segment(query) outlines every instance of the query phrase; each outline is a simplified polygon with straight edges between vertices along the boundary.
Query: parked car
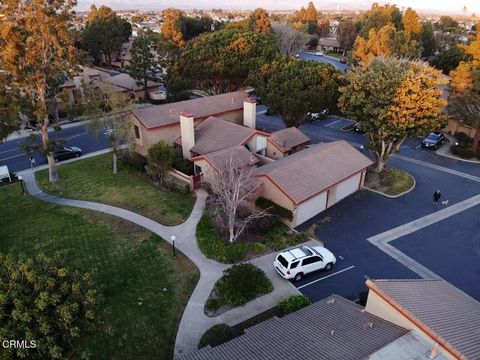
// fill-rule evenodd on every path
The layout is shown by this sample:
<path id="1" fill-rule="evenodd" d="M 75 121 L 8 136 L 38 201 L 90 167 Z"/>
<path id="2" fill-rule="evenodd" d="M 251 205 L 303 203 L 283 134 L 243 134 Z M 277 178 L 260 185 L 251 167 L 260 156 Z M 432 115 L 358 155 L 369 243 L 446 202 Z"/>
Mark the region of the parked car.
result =
<path id="1" fill-rule="evenodd" d="M 66 147 L 58 147 L 54 149 L 52 154 L 54 159 L 56 162 L 72 158 L 74 158 L 78 157 L 82 155 L 82 151 L 80 148 L 73 146 L 68 147 L 64 146 Z"/>
<path id="2" fill-rule="evenodd" d="M 429 134 L 422 142 L 422 146 L 423 148 L 432 149 L 436 150 L 437 149 L 446 141 L 446 139 L 443 133 L 439 131 L 434 131 Z"/>
<path id="3" fill-rule="evenodd" d="M 307 119 L 311 121 L 317 121 L 325 119 L 328 115 L 329 113 L 329 109 L 323 109 L 322 111 L 318 112 L 308 112 L 307 115 Z"/>
<path id="4" fill-rule="evenodd" d="M 362 134 L 366 133 L 365 132 L 365 131 L 362 126 L 362 123 L 360 122 L 356 122 L 353 127 L 355 132 Z"/>
<path id="5" fill-rule="evenodd" d="M 341 58 L 340 61 L 340 63 L 345 64 L 347 64 L 347 59 L 345 58 Z"/>
<path id="6" fill-rule="evenodd" d="M 315 55 L 319 56 L 323 56 L 324 54 L 324 52 L 322 51 L 319 51 L 315 52 Z"/>
<path id="7" fill-rule="evenodd" d="M 274 266 L 277 272 L 285 279 L 294 279 L 299 282 L 305 274 L 320 270 L 330 271 L 336 262 L 336 257 L 330 251 L 323 247 L 319 246 L 311 247 L 305 246 L 301 246 L 281 252 L 276 258 L 274 262 Z"/>
<path id="8" fill-rule="evenodd" d="M 299 54 L 295 54 L 295 58 L 298 58 L 296 59 L 300 58 L 300 55 Z"/>

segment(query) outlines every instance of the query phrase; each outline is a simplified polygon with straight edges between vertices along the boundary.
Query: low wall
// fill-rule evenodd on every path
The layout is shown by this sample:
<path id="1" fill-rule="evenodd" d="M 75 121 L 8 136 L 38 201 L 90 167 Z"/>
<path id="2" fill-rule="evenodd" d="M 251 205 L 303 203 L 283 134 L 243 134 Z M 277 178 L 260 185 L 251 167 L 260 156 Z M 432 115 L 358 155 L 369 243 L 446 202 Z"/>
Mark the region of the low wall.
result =
<path id="1" fill-rule="evenodd" d="M 192 191 L 194 190 L 194 183 L 193 176 L 187 175 L 175 169 L 168 171 L 168 175 L 172 176 L 188 184 L 191 192 Z"/>

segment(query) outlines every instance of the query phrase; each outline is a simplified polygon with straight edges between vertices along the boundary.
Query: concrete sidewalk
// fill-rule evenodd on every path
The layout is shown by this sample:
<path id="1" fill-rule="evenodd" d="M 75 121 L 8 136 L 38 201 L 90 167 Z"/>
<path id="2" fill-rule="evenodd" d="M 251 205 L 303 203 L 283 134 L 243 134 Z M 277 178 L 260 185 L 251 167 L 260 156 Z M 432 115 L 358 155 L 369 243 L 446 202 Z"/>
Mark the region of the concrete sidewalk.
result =
<path id="1" fill-rule="evenodd" d="M 202 215 L 204 210 L 207 193 L 202 189 L 196 191 L 197 199 L 190 216 L 184 223 L 176 226 L 168 226 L 162 225 L 146 217 L 125 209 L 95 202 L 63 198 L 45 193 L 38 187 L 35 177 L 35 172 L 41 168 L 19 172 L 25 182 L 28 192 L 37 198 L 62 205 L 76 207 L 101 212 L 128 220 L 162 237 L 165 241 L 169 242 L 172 235 L 176 236 L 175 244 L 178 250 L 187 256 L 199 269 L 200 277 L 185 309 L 178 329 L 175 346 L 175 357 L 196 350 L 199 341 L 204 332 L 214 325 L 222 322 L 232 326 L 236 325 L 275 306 L 279 301 L 291 295 L 299 294 L 298 290 L 288 281 L 281 278 L 275 271 L 272 265 L 276 254 L 272 253 L 254 259 L 250 262 L 263 270 L 272 282 L 274 289 L 271 293 L 260 297 L 240 307 L 231 310 L 216 317 L 207 317 L 204 312 L 204 306 L 216 282 L 230 265 L 222 264 L 205 257 L 198 247 L 196 237 L 196 226 Z M 314 241 L 310 241 L 310 245 L 319 245 Z M 78 158 L 71 161 L 78 161 Z"/>

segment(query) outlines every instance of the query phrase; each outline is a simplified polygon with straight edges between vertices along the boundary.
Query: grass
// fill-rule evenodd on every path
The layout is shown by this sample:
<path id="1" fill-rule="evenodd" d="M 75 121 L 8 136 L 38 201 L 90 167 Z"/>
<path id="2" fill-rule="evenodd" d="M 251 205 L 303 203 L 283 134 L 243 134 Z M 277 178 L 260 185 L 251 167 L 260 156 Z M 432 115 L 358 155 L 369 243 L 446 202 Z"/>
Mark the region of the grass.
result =
<path id="1" fill-rule="evenodd" d="M 31 256 L 43 251 L 47 255 L 59 250 L 67 250 L 69 264 L 85 272 L 90 272 L 101 292 L 103 300 L 98 309 L 98 322 L 95 333 L 82 338 L 77 347 L 89 350 L 92 359 L 171 359 L 178 325 L 184 307 L 198 279 L 198 269 L 180 253 L 173 261 L 170 246 L 160 238 L 133 224 L 104 214 L 52 204 L 22 194 L 19 184 L 0 186 L 0 240 L 0 252 L 18 251 Z"/>
<path id="2" fill-rule="evenodd" d="M 175 225 L 183 222 L 189 215 L 196 199 L 190 194 L 182 194 L 169 191 L 165 191 L 154 186 L 146 175 L 119 161 L 119 174 L 112 174 L 112 154 L 102 155 L 59 166 L 58 171 L 61 180 L 55 183 L 48 183 L 48 170 L 37 171 L 37 180 L 40 186 L 45 192 L 64 197 L 76 199 L 89 200 L 99 202 L 124 208 L 139 213 L 165 225 Z"/>
<path id="3" fill-rule="evenodd" d="M 405 171 L 397 168 L 388 168 L 383 171 L 380 175 L 374 173 L 368 172 L 366 179 L 365 186 L 374 190 L 384 193 L 388 195 L 393 196 L 399 195 L 413 188 L 414 184 L 414 180 L 412 176 Z"/>

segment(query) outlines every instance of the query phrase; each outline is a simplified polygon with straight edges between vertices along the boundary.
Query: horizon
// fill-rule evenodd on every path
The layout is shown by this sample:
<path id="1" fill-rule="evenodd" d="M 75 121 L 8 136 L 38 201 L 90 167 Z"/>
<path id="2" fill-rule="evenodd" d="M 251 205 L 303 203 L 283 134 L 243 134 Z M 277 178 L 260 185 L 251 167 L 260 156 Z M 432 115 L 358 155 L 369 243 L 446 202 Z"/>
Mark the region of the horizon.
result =
<path id="1" fill-rule="evenodd" d="M 303 6 L 306 7 L 309 1 L 292 0 L 262 0 L 258 1 L 248 0 L 238 0 L 233 6 L 230 2 L 225 5 L 223 1 L 217 0 L 173 0 L 169 1 L 163 0 L 158 1 L 154 0 L 149 0 L 143 1 L 141 5 L 136 2 L 129 0 L 108 0 L 102 1 L 78 0 L 77 10 L 82 11 L 89 10 L 90 6 L 94 4 L 97 6 L 105 5 L 110 7 L 115 10 L 161 10 L 169 7 L 173 7 L 187 10 L 192 9 L 200 9 L 205 10 L 222 8 L 220 9 L 237 11 L 242 10 L 252 10 L 259 7 L 265 8 L 270 11 L 279 10 L 296 10 Z M 426 0 L 422 1 L 420 6 L 412 0 L 401 0 L 397 1 L 376 1 L 382 5 L 389 3 L 396 4 L 400 9 L 411 7 L 420 12 L 442 13 L 459 15 L 464 14 L 463 7 L 467 7 L 467 16 L 473 13 L 480 14 L 480 2 L 469 0 L 465 0 L 461 3 L 457 3 L 444 0 Z M 326 2 L 313 1 L 314 4 L 318 11 L 345 10 L 368 10 L 375 1 L 361 0 L 336 0 Z"/>

